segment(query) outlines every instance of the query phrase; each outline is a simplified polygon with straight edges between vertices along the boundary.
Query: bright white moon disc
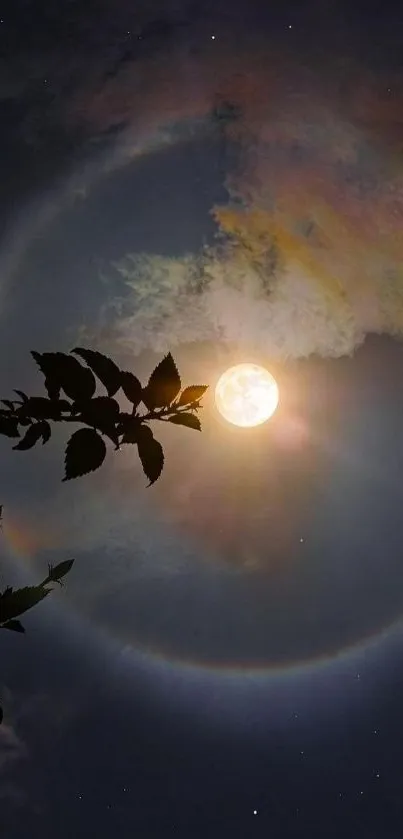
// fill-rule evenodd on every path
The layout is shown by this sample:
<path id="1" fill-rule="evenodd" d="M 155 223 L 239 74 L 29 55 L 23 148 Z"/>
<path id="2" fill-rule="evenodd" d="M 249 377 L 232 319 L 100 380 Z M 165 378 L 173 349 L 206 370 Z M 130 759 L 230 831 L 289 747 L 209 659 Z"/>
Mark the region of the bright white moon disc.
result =
<path id="1" fill-rule="evenodd" d="M 264 368 L 258 365 L 250 363 L 243 363 L 232 367 L 225 371 L 220 378 L 215 388 L 215 399 L 218 410 L 225 419 L 231 423 L 239 426 L 248 427 L 261 424 L 271 417 L 277 407 L 279 399 L 279 393 L 277 384 L 273 376 Z"/>

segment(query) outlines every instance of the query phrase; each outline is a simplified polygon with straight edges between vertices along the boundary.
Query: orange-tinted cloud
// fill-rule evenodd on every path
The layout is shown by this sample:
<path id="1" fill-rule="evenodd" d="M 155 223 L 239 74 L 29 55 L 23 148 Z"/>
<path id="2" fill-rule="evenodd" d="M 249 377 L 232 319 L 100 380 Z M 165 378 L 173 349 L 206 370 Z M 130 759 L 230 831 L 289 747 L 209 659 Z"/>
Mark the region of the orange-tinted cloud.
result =
<path id="1" fill-rule="evenodd" d="M 227 172 L 230 198 L 237 199 L 236 206 L 213 209 L 218 226 L 229 238 L 227 252 L 210 250 L 206 266 L 209 281 L 207 294 L 196 302 L 188 296 L 192 259 L 162 262 L 158 255 L 143 256 L 128 281 L 141 295 L 143 309 L 119 324 L 128 339 L 135 329 L 138 343 L 158 334 L 158 350 L 172 343 L 172 336 L 186 333 L 186 340 L 205 340 L 219 335 L 228 341 L 255 342 L 279 354 L 304 355 L 314 352 L 335 355 L 351 352 L 370 330 L 399 333 L 403 327 L 403 278 L 400 266 L 403 258 L 403 175 L 398 150 L 403 138 L 401 81 L 373 75 L 355 59 L 331 56 L 321 64 L 315 58 L 308 64 L 299 54 L 275 45 L 270 48 L 266 39 L 246 36 L 238 43 L 224 37 L 216 41 L 172 47 L 140 62 L 127 63 L 117 75 L 96 88 L 84 89 L 69 118 L 91 124 L 96 132 L 122 121 L 137 142 L 164 130 L 168 133 L 184 121 L 196 119 L 214 131 L 213 109 L 218 100 L 227 100 L 238 106 L 241 117 L 220 128 L 230 144 L 238 149 L 237 169 Z M 162 273 L 169 278 L 165 285 L 165 311 L 158 276 Z M 276 248 L 276 268 L 267 269 L 270 248 Z M 263 278 L 264 304 L 258 278 Z"/>

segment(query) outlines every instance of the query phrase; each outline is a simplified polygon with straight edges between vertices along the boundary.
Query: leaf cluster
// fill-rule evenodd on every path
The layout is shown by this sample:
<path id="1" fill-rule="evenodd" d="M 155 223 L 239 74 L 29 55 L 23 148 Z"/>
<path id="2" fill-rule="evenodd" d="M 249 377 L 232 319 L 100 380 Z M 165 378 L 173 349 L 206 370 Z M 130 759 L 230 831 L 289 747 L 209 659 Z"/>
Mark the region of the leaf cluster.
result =
<path id="1" fill-rule="evenodd" d="M 55 566 L 49 565 L 47 577 L 40 583 L 34 586 L 28 586 L 18 589 L 14 589 L 9 586 L 3 591 L 0 591 L 0 629 L 6 629 L 20 633 L 24 633 L 25 629 L 18 618 L 24 613 L 41 601 L 47 597 L 52 590 L 52 583 L 57 583 L 63 585 L 62 580 L 70 571 L 74 563 L 74 559 L 63 561 Z M 3 712 L 0 706 L 0 725 L 3 719 Z"/>
<path id="2" fill-rule="evenodd" d="M 25 631 L 19 620 L 17 618 L 22 614 L 30 609 L 42 600 L 52 591 L 51 584 L 56 583 L 62 584 L 62 578 L 66 576 L 69 572 L 74 564 L 74 559 L 62 561 L 56 566 L 49 565 L 49 572 L 46 578 L 42 582 L 35 586 L 29 586 L 14 590 L 12 587 L 8 586 L 4 591 L 0 592 L 0 629 L 7 629 L 21 632 Z"/>
<path id="3" fill-rule="evenodd" d="M 108 443 L 112 443 L 115 451 L 125 444 L 135 444 L 145 474 L 151 485 L 157 480 L 163 470 L 164 458 L 162 446 L 155 438 L 148 422 L 158 420 L 201 431 L 201 426 L 197 413 L 201 399 L 207 389 L 206 385 L 191 385 L 183 389 L 180 377 L 172 355 L 168 353 L 156 367 L 144 387 L 132 372 L 120 369 L 113 360 L 97 351 L 83 348 L 76 348 L 69 354 L 59 352 L 31 353 L 43 375 L 47 396 L 29 396 L 20 390 L 14 391 L 18 398 L 1 400 L 0 415 L 0 434 L 19 439 L 13 448 L 18 451 L 26 451 L 40 442 L 44 445 L 49 441 L 54 423 L 73 423 L 83 426 L 73 432 L 67 444 L 65 455 L 65 481 L 81 476 L 99 468 L 104 461 Z M 117 396 L 124 398 L 128 404 L 128 411 L 122 408 Z M 100 386 L 104 392 L 97 392 Z"/>
<path id="4" fill-rule="evenodd" d="M 66 446 L 64 481 L 95 471 L 102 465 L 106 454 L 106 440 L 112 443 L 116 450 L 127 444 L 135 444 L 146 476 L 151 486 L 160 475 L 164 464 L 164 456 L 161 444 L 156 440 L 148 423 L 157 420 L 200 430 L 201 426 L 197 415 L 201 399 L 207 388 L 203 385 L 192 385 L 182 389 L 181 379 L 172 356 L 169 352 L 156 367 L 144 387 L 132 372 L 119 369 L 115 362 L 99 352 L 83 348 L 76 348 L 69 354 L 57 352 L 31 353 L 44 377 L 47 396 L 29 396 L 21 390 L 14 390 L 17 398 L 0 400 L 0 435 L 19 439 L 13 448 L 18 451 L 30 450 L 41 440 L 43 446 L 50 440 L 54 423 L 72 423 L 83 426 L 73 432 Z M 63 579 L 72 567 L 74 560 L 66 560 L 55 566 L 49 565 L 48 574 L 40 584 L 14 590 L 11 586 L 0 592 L 0 628 L 20 633 L 26 632 L 19 617 L 48 596 L 52 589 L 52 583 L 63 585 Z M 129 410 L 123 410 L 116 397 L 119 393 L 127 401 Z M 2 525 L 2 505 L 0 505 L 0 528 Z M 3 711 L 0 706 L 0 724 L 3 719 Z M 105 392 L 96 392 L 100 385 Z"/>

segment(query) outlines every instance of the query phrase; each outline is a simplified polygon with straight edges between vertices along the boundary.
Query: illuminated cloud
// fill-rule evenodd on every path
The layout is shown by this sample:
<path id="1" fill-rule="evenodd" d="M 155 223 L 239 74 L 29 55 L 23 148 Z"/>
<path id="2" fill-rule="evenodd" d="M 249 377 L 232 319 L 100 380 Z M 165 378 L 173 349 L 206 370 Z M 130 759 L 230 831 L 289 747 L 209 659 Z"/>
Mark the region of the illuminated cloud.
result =
<path id="1" fill-rule="evenodd" d="M 353 352 L 369 331 L 400 335 L 403 324 L 402 234 L 403 182 L 400 159 L 402 93 L 397 79 L 375 76 L 350 57 L 321 53 L 307 61 L 280 41 L 268 50 L 267 40 L 245 34 L 236 46 L 234 36 L 212 42 L 208 24 L 204 35 L 202 28 L 157 41 L 142 51 L 135 28 L 106 52 L 102 44 L 94 45 L 90 72 L 85 72 L 87 56 L 79 50 L 68 53 L 62 62 L 50 47 L 45 59 L 32 54 L 25 61 L 31 62 L 9 87 L 3 84 L 0 96 L 6 102 L 28 91 L 26 79 L 41 88 L 21 131 L 37 143 L 37 108 L 41 108 L 40 126 L 57 124 L 67 136 L 90 140 L 96 152 L 105 141 L 109 152 L 95 165 L 106 173 L 150 152 L 184 141 L 184 137 L 221 134 L 238 153 L 237 165 L 228 174 L 227 186 L 234 208 L 230 219 L 221 208 L 216 215 L 218 226 L 229 237 L 231 245 L 169 261 L 156 253 L 138 254 L 126 272 L 124 301 L 115 301 L 114 329 L 120 341 L 137 352 L 149 346 L 159 352 L 179 342 L 214 340 L 264 350 L 279 357 L 315 354 L 335 356 Z M 240 117 L 221 126 L 213 118 L 215 106 L 223 100 L 234 104 Z M 88 196 L 92 187 L 91 162 L 82 181 L 72 179 L 71 192 L 76 199 Z M 197 283 L 201 258 L 208 282 Z M 276 262 L 269 256 L 272 245 L 276 250 Z M 68 87 L 69 97 L 56 95 Z"/>
<path id="2" fill-rule="evenodd" d="M 239 150 L 236 170 L 228 172 L 229 207 L 213 208 L 218 230 L 226 239 L 202 254 L 189 254 L 183 259 L 168 259 L 156 254 L 142 254 L 124 259 L 120 270 L 126 287 L 124 303 L 116 301 L 118 339 L 136 352 L 148 347 L 160 352 L 179 343 L 211 340 L 267 352 L 279 358 L 311 355 L 338 356 L 352 353 L 370 331 L 401 335 L 403 324 L 403 293 L 402 258 L 403 178 L 396 151 L 400 129 L 393 104 L 385 97 L 380 77 L 375 81 L 363 69 L 348 63 L 338 68 L 338 79 L 330 73 L 321 80 L 311 69 L 294 67 L 289 56 L 267 56 L 249 51 L 241 62 L 245 72 L 236 71 L 234 56 L 224 49 L 211 62 L 215 72 L 202 54 L 196 86 L 195 65 L 187 58 L 191 72 L 185 85 L 178 87 L 178 61 L 162 63 L 159 72 L 164 69 L 164 86 L 154 85 L 156 77 L 149 76 L 150 91 L 142 125 L 163 119 L 177 121 L 210 114 L 218 91 L 240 108 L 241 118 L 222 128 L 228 142 Z M 113 84 L 94 104 L 93 119 L 108 113 Z M 131 67 L 127 67 L 120 95 L 128 107 Z M 134 95 L 131 114 L 139 113 L 140 104 Z"/>

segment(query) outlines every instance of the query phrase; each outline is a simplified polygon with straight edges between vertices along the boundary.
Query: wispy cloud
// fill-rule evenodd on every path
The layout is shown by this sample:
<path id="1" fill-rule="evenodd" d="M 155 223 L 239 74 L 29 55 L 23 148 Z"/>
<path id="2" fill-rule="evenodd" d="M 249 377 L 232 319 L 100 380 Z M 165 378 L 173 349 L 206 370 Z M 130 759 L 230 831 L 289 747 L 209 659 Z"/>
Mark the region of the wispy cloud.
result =
<path id="1" fill-rule="evenodd" d="M 403 94 L 397 84 L 391 100 L 382 88 L 383 80 L 350 61 L 340 65 L 336 74 L 329 70 L 319 79 L 312 68 L 302 67 L 287 54 L 267 57 L 257 46 L 255 55 L 245 47 L 241 73 L 235 69 L 234 57 L 225 46 L 207 62 L 207 51 L 200 56 L 190 103 L 187 85 L 178 84 L 179 65 L 173 60 L 164 65 L 164 85 L 158 85 L 158 73 L 149 75 L 147 103 L 134 95 L 129 106 L 129 91 L 133 91 L 132 67 L 127 66 L 121 94 L 129 110 L 113 96 L 115 80 L 94 99 L 91 120 L 103 122 L 111 100 L 128 121 L 139 119 L 141 127 L 197 116 L 209 120 L 217 93 L 239 104 L 241 118 L 225 129 L 228 143 L 238 147 L 237 169 L 228 172 L 227 186 L 233 207 L 216 211 L 217 231 L 228 237 L 227 248 L 222 243 L 205 253 L 194 253 L 175 260 L 154 253 L 126 255 L 118 269 L 125 287 L 123 295 L 112 304 L 107 319 L 117 340 L 136 353 L 148 348 L 161 352 L 177 344 L 210 340 L 250 348 L 279 358 L 307 356 L 315 352 L 328 357 L 348 354 L 361 344 L 368 332 L 400 334 L 403 326 L 403 291 L 401 225 L 403 214 L 403 174 L 396 150 L 401 130 L 395 109 Z M 276 250 L 276 265 L 268 256 L 271 248 Z M 188 55 L 186 67 L 196 66 Z"/>

